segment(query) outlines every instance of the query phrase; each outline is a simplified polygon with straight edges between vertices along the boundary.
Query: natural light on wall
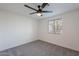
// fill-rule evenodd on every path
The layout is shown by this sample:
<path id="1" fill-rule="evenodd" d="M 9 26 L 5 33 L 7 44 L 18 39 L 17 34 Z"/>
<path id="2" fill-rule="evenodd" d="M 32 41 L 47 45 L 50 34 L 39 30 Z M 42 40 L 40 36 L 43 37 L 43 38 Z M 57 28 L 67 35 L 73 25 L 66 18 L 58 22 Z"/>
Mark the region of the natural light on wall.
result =
<path id="1" fill-rule="evenodd" d="M 63 23 L 62 25 L 63 21 L 62 18 L 56 18 L 58 19 L 49 20 L 49 33 L 60 34 L 62 31 L 62 27 Z"/>

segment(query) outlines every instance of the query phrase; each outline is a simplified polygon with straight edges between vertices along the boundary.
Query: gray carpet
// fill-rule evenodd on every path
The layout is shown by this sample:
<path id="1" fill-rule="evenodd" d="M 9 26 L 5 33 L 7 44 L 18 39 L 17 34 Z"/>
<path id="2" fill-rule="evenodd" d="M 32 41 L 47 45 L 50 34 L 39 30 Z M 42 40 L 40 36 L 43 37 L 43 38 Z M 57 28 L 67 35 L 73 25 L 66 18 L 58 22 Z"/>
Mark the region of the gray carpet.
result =
<path id="1" fill-rule="evenodd" d="M 8 49 L 4 51 L 0 52 L 0 56 L 79 56 L 79 52 L 75 51 L 65 48 L 58 46 L 56 46 L 56 45 L 45 42 L 39 40 L 26 44 L 22 45 L 14 48 Z"/>

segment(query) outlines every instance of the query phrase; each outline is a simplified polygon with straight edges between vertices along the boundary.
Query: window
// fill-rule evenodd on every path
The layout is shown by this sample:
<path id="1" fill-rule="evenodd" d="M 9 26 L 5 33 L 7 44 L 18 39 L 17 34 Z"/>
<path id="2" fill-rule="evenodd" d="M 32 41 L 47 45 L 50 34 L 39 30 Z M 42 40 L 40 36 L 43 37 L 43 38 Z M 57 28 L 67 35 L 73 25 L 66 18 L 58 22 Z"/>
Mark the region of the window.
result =
<path id="1" fill-rule="evenodd" d="M 62 31 L 62 24 L 63 20 L 61 18 L 57 18 L 59 19 L 49 20 L 49 33 L 60 34 Z"/>

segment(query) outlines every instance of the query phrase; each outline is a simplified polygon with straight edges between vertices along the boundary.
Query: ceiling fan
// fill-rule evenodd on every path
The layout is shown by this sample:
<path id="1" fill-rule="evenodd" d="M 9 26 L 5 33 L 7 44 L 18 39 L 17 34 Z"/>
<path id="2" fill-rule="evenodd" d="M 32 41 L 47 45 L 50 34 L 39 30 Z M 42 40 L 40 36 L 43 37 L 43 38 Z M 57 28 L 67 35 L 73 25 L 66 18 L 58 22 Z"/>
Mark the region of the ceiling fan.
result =
<path id="1" fill-rule="evenodd" d="M 52 13 L 52 11 L 43 11 L 44 8 L 48 5 L 50 5 L 48 3 L 44 3 L 41 5 L 36 6 L 39 8 L 37 9 L 33 8 L 27 5 L 23 5 L 26 7 L 31 9 L 35 11 L 35 12 L 30 13 L 30 15 L 35 14 L 39 15 L 37 16 L 42 16 L 42 13 Z"/>

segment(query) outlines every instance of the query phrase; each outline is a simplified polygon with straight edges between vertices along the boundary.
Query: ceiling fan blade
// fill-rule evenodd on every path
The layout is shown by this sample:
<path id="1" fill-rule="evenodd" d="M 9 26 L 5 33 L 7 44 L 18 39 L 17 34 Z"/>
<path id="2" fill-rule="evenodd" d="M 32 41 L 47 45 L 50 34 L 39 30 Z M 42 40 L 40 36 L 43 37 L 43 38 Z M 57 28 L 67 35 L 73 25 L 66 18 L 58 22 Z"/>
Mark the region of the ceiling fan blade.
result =
<path id="1" fill-rule="evenodd" d="M 42 13 L 52 13 L 52 11 L 42 11 Z"/>
<path id="2" fill-rule="evenodd" d="M 24 5 L 24 6 L 36 11 L 38 11 L 36 9 L 31 7 L 27 5 Z"/>
<path id="3" fill-rule="evenodd" d="M 30 15 L 37 13 L 38 12 L 32 12 L 34 13 L 30 13 Z"/>
<path id="4" fill-rule="evenodd" d="M 43 3 L 41 7 L 42 9 L 49 3 Z"/>

